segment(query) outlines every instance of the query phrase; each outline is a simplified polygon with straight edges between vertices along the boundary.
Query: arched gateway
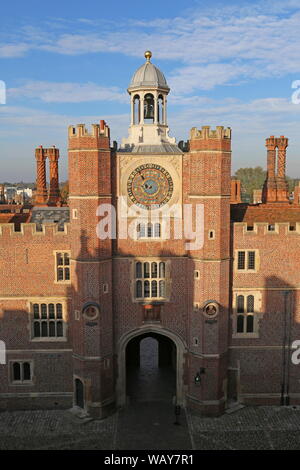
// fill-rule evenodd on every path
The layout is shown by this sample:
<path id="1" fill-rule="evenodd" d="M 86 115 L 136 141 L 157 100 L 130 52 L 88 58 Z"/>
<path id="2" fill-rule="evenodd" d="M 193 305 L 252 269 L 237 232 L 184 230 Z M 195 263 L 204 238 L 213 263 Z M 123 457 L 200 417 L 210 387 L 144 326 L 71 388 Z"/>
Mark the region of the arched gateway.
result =
<path id="1" fill-rule="evenodd" d="M 69 127 L 69 164 L 71 231 L 71 251 L 73 275 L 72 315 L 73 347 L 73 374 L 82 379 L 85 387 L 86 409 L 91 416 L 103 418 L 127 402 L 151 400 L 171 401 L 174 394 L 178 405 L 192 407 L 206 414 L 220 414 L 225 408 L 228 361 L 229 289 L 231 263 L 230 240 L 230 190 L 231 184 L 230 161 L 231 131 L 219 125 L 215 131 L 206 125 L 200 130 L 192 129 L 188 144 L 179 147 L 169 133 L 167 114 L 167 97 L 170 90 L 163 73 L 151 62 L 151 54 L 148 50 L 145 54 L 146 62 L 134 73 L 128 89 L 131 106 L 131 119 L 128 136 L 111 148 L 109 127 L 102 121 L 88 132 L 83 125 Z M 165 363 L 148 369 L 143 365 L 128 373 L 130 387 L 126 388 L 126 353 L 130 365 L 137 363 L 139 355 L 144 358 L 140 339 L 151 336 L 158 341 L 152 357 L 164 359 Z M 92 305 L 98 310 L 91 316 L 86 310 L 86 305 Z M 81 176 L 86 174 L 91 175 L 86 179 Z M 199 215 L 205 213 L 205 220 Z"/>
<path id="2" fill-rule="evenodd" d="M 141 328 L 136 329 L 126 334 L 121 337 L 118 346 L 118 369 L 117 392 L 117 402 L 118 406 L 124 406 L 126 403 L 126 350 L 129 343 L 134 339 L 139 337 L 144 338 L 148 336 L 153 336 L 159 339 L 159 337 L 164 338 L 168 338 L 174 344 L 176 352 L 176 404 L 183 406 L 185 405 L 184 380 L 183 381 L 185 355 L 187 351 L 186 345 L 181 338 L 170 331 L 166 330 L 161 327 L 154 325 L 148 325 Z"/>

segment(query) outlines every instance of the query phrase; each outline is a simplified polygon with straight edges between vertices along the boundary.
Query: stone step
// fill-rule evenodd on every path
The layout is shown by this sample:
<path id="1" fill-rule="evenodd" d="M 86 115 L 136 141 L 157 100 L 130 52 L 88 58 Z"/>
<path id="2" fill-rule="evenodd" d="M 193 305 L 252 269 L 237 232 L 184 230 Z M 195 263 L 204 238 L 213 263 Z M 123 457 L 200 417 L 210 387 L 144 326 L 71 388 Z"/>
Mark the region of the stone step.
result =
<path id="1" fill-rule="evenodd" d="M 226 409 L 225 412 L 225 413 L 230 414 L 235 412 L 239 410 L 244 408 L 246 406 L 239 403 L 234 403 L 228 406 L 230 407 Z"/>

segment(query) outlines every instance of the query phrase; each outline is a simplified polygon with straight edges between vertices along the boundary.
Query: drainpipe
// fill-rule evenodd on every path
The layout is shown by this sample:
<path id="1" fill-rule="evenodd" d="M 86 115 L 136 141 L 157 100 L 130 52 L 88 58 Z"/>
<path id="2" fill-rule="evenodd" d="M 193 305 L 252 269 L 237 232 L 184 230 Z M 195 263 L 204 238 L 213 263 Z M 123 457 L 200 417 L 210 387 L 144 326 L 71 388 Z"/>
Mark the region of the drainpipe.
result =
<path id="1" fill-rule="evenodd" d="M 291 358 L 290 360 L 291 346 L 291 339 L 292 319 L 292 313 L 291 302 L 288 302 L 288 296 L 289 292 L 286 292 L 287 310 L 288 323 L 287 328 L 288 333 L 287 336 L 287 374 L 286 395 L 286 406 L 289 406 L 290 402 L 289 390 L 290 378 L 290 364 Z"/>
<path id="2" fill-rule="evenodd" d="M 287 300 L 289 291 L 284 291 L 284 325 L 283 332 L 282 355 L 282 373 L 281 392 L 281 396 L 280 405 L 282 406 L 286 405 L 289 401 L 288 392 L 288 387 L 286 379 L 287 372 L 289 371 L 289 355 L 288 357 L 288 361 L 286 361 L 286 347 L 287 343 L 290 339 L 290 322 L 287 317 Z M 289 373 L 288 376 L 289 379 Z"/>

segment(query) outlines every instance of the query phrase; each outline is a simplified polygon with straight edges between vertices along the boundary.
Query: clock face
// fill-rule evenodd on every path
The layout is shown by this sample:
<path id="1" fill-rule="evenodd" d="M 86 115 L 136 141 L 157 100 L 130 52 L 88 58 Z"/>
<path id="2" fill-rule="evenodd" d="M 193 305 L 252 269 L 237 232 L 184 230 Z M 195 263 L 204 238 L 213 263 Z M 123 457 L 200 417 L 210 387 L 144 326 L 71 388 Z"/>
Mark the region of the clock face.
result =
<path id="1" fill-rule="evenodd" d="M 128 196 L 133 203 L 144 209 L 152 209 L 161 207 L 171 199 L 173 192 L 173 183 L 171 175 L 164 168 L 157 164 L 147 163 L 149 164 L 142 164 L 133 171 L 128 178 L 127 187 Z"/>

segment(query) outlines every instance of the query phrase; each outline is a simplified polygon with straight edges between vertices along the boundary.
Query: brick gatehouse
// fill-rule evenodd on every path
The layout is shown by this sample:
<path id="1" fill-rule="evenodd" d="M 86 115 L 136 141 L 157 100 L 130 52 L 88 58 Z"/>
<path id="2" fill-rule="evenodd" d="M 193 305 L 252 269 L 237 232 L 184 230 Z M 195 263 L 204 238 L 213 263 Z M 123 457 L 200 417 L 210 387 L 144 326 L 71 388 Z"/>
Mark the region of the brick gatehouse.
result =
<path id="1" fill-rule="evenodd" d="M 151 53 L 146 51 L 146 61 L 134 74 L 129 87 L 131 118 L 128 137 L 119 145 L 110 142 L 110 130 L 104 119 L 87 130 L 84 124 L 69 127 L 69 197 L 67 206 L 60 201 L 58 177 L 59 149 L 53 148 L 36 148 L 37 180 L 34 205 L 6 205 L 2 190 L 0 200 L 0 338 L 6 345 L 6 364 L 0 364 L 0 409 L 66 408 L 76 406 L 97 417 L 104 417 L 126 403 L 126 372 L 128 364 L 138 364 L 140 341 L 150 335 L 158 341 L 159 363 L 171 366 L 175 370 L 176 382 L 173 398 L 178 405 L 193 407 L 206 414 L 219 415 L 232 403 L 257 404 L 300 404 L 299 367 L 291 362 L 292 342 L 300 338 L 300 211 L 299 188 L 295 189 L 293 201 L 289 197 L 285 173 L 287 138 L 270 136 L 267 140 L 267 176 L 259 203 L 247 204 L 241 202 L 239 182 L 231 179 L 231 129 L 219 126 L 214 130 L 207 126 L 191 128 L 189 140 L 178 144 L 170 137 L 167 122 L 167 96 L 170 90 L 163 73 L 151 63 Z M 174 207 L 167 224 L 162 214 L 165 207 Z M 46 181 L 47 160 L 50 168 L 48 185 Z M 149 214 L 156 214 L 156 218 L 149 220 Z"/>

